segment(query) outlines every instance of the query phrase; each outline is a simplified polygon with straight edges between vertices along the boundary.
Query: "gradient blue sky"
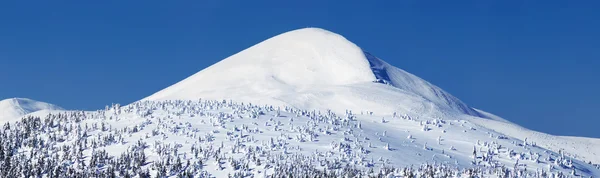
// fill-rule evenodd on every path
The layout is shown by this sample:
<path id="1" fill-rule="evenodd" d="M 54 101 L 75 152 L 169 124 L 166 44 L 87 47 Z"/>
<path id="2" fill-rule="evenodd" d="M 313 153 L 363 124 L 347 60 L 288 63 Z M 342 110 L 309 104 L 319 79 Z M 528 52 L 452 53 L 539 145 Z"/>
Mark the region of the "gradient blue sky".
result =
<path id="1" fill-rule="evenodd" d="M 553 134 L 599 137 L 600 85 L 600 61 L 600 15 L 596 1 L 503 0 L 443 1 L 412 0 L 390 1 L 230 1 L 216 0 L 194 1 L 103 1 L 0 1 L 0 98 L 25 97 L 52 103 L 71 109 L 96 110 L 115 102 L 125 104 L 138 100 L 172 84 L 222 59 L 274 35 L 302 27 L 320 27 L 343 35 L 363 48 L 394 65 L 432 82 L 474 107 L 491 112 L 528 128 Z"/>

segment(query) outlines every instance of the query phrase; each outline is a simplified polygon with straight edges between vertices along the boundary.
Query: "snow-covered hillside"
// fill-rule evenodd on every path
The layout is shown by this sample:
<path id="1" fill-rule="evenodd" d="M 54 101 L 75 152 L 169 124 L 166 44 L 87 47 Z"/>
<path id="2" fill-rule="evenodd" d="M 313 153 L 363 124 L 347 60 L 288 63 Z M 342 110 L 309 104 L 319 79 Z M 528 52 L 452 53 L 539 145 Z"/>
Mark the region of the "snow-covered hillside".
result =
<path id="1" fill-rule="evenodd" d="M 115 105 L 103 110 L 91 112 L 75 111 L 56 112 L 44 117 L 29 116 L 18 122 L 4 125 L 0 137 L 0 161 L 2 177 L 52 176 L 61 177 L 127 177 L 134 176 L 143 177 L 186 176 L 201 177 L 280 177 L 292 175 L 314 177 L 318 175 L 334 177 L 349 176 L 413 176 L 460 177 L 489 177 L 493 176 L 508 177 L 585 176 L 600 175 L 600 169 L 566 155 L 541 148 L 536 143 L 506 136 L 464 120 L 418 119 L 410 114 L 385 117 L 350 112 L 340 115 L 326 111 L 312 111 L 237 103 L 229 101 L 150 101 L 138 102 L 122 107 Z"/>
<path id="2" fill-rule="evenodd" d="M 440 88 L 418 77 L 391 65 L 360 48 L 340 35 L 319 28 L 305 28 L 281 34 L 244 50 L 144 99 L 125 106 L 114 105 L 98 111 L 74 111 L 44 110 L 28 114 L 43 107 L 26 107 L 28 112 L 8 117 L 9 121 L 0 130 L 0 177 L 24 177 L 36 175 L 44 177 L 108 177 L 114 176 L 163 177 L 167 176 L 220 177 L 283 177 L 292 175 L 331 177 L 353 176 L 448 177 L 529 177 L 600 176 L 600 139 L 590 138 L 555 136 L 526 129 L 498 116 L 471 107 Z"/>
<path id="3" fill-rule="evenodd" d="M 357 112 L 372 112 L 381 116 L 389 116 L 395 113 L 408 113 L 420 118 L 473 119 L 474 121 L 501 131 L 505 128 L 505 132 L 516 138 L 538 140 L 552 150 L 570 150 L 572 154 L 587 161 L 600 162 L 600 145 L 596 144 L 600 139 L 586 138 L 572 139 L 549 135 L 525 129 L 502 118 L 472 108 L 455 97 L 436 86 L 418 77 L 391 65 L 360 48 L 342 36 L 320 28 L 305 28 L 284 33 L 271 38 L 229 57 L 183 80 L 144 99 L 152 101 L 187 99 L 232 99 L 236 101 L 279 106 L 288 106 L 301 109 L 331 110 L 339 114 L 349 110 Z"/>
<path id="4" fill-rule="evenodd" d="M 479 114 L 455 97 L 426 81 L 393 66 L 365 52 L 342 36 L 319 28 L 306 28 L 288 32 L 271 38 L 227 58 L 195 74 L 180 82 L 144 99 L 149 100 L 195 99 L 199 98 L 212 99 L 231 99 L 240 101 L 281 106 L 293 106 L 297 108 L 326 110 L 330 109 L 338 113 L 342 113 L 348 109 L 356 111 L 365 110 L 387 115 L 397 112 L 426 113 L 430 115 L 442 116 L 447 114 L 464 113 L 472 115 Z"/>
<path id="5" fill-rule="evenodd" d="M 55 105 L 30 99 L 24 98 L 11 98 L 0 101 L 0 124 L 12 121 L 17 120 L 21 117 L 34 112 L 45 110 L 63 110 L 62 108 Z"/>
<path id="6" fill-rule="evenodd" d="M 487 128 L 512 137 L 523 139 L 528 139 L 529 141 L 536 142 L 538 146 L 555 151 L 556 152 L 562 151 L 566 154 L 576 159 L 582 160 L 587 162 L 600 163 L 600 139 L 596 138 L 572 137 L 557 136 L 534 131 L 528 129 L 512 123 L 495 120 L 476 118 L 472 117 L 466 119 L 477 125 Z"/>

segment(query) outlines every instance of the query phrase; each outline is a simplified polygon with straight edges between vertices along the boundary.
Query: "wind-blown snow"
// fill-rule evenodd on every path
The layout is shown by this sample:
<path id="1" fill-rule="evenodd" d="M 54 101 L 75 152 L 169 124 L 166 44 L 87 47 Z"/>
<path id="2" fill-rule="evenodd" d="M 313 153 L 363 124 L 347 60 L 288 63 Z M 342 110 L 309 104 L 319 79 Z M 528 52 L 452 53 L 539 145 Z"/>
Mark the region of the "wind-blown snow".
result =
<path id="1" fill-rule="evenodd" d="M 63 110 L 62 108 L 55 105 L 30 99 L 24 98 L 11 98 L 0 101 L 0 123 L 8 122 L 12 121 L 17 120 L 21 117 L 31 113 L 43 110 Z"/>
<path id="2" fill-rule="evenodd" d="M 430 101 L 435 103 L 439 106 L 447 107 L 465 114 L 477 116 L 482 116 L 475 110 L 471 108 L 457 98 L 444 91 L 440 88 L 418 77 L 403 70 L 393 66 L 365 51 L 365 55 L 369 62 L 372 70 L 376 77 L 384 83 L 389 84 L 397 88 L 420 95 Z"/>

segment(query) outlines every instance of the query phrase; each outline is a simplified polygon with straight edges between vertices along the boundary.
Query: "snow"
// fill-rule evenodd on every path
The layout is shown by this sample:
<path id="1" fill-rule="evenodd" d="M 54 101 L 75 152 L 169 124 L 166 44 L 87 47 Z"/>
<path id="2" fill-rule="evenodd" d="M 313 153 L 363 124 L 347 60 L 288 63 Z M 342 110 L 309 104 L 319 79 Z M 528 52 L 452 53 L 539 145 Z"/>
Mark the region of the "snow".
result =
<path id="1" fill-rule="evenodd" d="M 532 143 L 525 144 L 518 138 L 490 137 L 499 133 L 465 120 L 413 119 L 409 117 L 393 117 L 385 118 L 368 114 L 351 114 L 337 115 L 331 112 L 310 111 L 245 104 L 223 101 L 189 101 L 180 100 L 159 102 L 150 101 L 138 102 L 125 106 L 112 106 L 107 109 L 92 112 L 68 111 L 53 113 L 40 120 L 25 119 L 12 125 L 9 133 L 20 136 L 13 138 L 0 134 L 5 144 L 23 138 L 27 143 L 44 142 L 46 149 L 41 149 L 35 144 L 19 144 L 16 158 L 33 160 L 20 163 L 35 163 L 44 156 L 49 164 L 69 162 L 66 167 L 50 166 L 45 167 L 68 169 L 73 168 L 79 173 L 93 177 L 94 173 L 107 174 L 110 167 L 119 167 L 117 171 L 135 175 L 146 170 L 153 176 L 166 167 L 165 175 L 173 177 L 184 172 L 206 175 L 210 177 L 226 177 L 230 174 L 243 174 L 259 177 L 274 175 L 288 164 L 290 171 L 306 171 L 310 168 L 341 172 L 350 168 L 360 170 L 365 174 L 371 168 L 377 173 L 391 167 L 398 168 L 390 175 L 405 176 L 400 170 L 425 164 L 447 167 L 455 172 L 449 177 L 465 177 L 467 168 L 478 169 L 481 176 L 488 177 L 499 174 L 503 169 L 507 169 L 515 175 L 519 172 L 532 176 L 543 171 L 549 174 L 568 174 L 574 169 L 581 176 L 600 175 L 600 169 L 570 157 L 539 147 Z M 92 164 L 92 155 L 105 152 L 109 155 L 97 162 L 114 162 L 110 165 Z M 139 168 L 129 166 L 138 164 L 133 155 L 142 151 L 146 158 Z M 182 163 L 202 166 L 174 166 L 179 158 Z M 38 129 L 26 130 L 36 124 Z M 148 148 L 138 148 L 139 142 Z M 236 163 L 249 166 L 235 167 Z M 554 169 L 548 170 L 548 165 L 553 165 Z M 416 169 L 415 174 L 425 174 Z M 427 126 L 428 130 L 422 130 L 423 125 Z"/>
<path id="2" fill-rule="evenodd" d="M 417 120 L 432 119 L 465 120 L 479 127 L 496 132 L 498 136 L 520 139 L 527 138 L 538 146 L 555 151 L 563 150 L 574 157 L 585 161 L 600 162 L 600 147 L 598 139 L 590 138 L 554 136 L 526 129 L 490 113 L 472 108 L 455 97 L 436 86 L 416 76 L 389 64 L 357 46 L 342 36 L 320 28 L 305 28 L 288 32 L 271 38 L 227 58 L 193 75 L 142 100 L 149 101 L 212 99 L 217 100 L 230 100 L 261 105 L 288 106 L 299 109 L 325 111 L 330 110 L 340 114 L 349 110 L 376 116 L 388 117 L 397 113 Z M 464 129 L 462 133 L 470 133 L 472 127 Z"/>
<path id="3" fill-rule="evenodd" d="M 114 105 L 98 111 L 65 111 L 53 105 L 26 99 L 13 99 L 0 102 L 0 111 L 8 113 L 5 117 L 0 116 L 0 121 L 13 123 L 7 135 L 0 131 L 0 145 L 18 145 L 18 158 L 34 160 L 53 158 L 44 168 L 76 169 L 79 176 L 86 177 L 118 171 L 122 178 L 126 174 L 143 174 L 146 169 L 152 176 L 163 173 L 172 176 L 190 172 L 199 177 L 226 177 L 230 174 L 254 176 L 258 177 L 282 175 L 293 172 L 299 174 L 324 174 L 320 171 L 367 173 L 371 169 L 398 176 L 407 176 L 403 168 L 420 168 L 408 172 L 422 174 L 432 165 L 437 173 L 452 172 L 450 177 L 466 176 L 472 171 L 483 177 L 499 176 L 507 173 L 517 177 L 529 176 L 542 177 L 541 173 L 569 175 L 573 171 L 582 176 L 600 176 L 600 167 L 586 162 L 600 163 L 600 139 L 577 137 L 555 136 L 526 129 L 498 116 L 471 107 L 440 88 L 416 76 L 389 64 L 362 49 L 342 36 L 319 28 L 305 28 L 284 33 L 266 40 L 227 58 L 177 83 L 141 100 L 124 106 Z M 98 166 L 92 158 L 105 152 L 109 155 L 101 158 L 112 164 Z M 176 158 L 192 164 L 183 168 L 174 166 Z M 133 166 L 141 152 L 148 158 Z M 46 145 L 45 150 L 37 147 L 41 139 Z M 22 141 L 30 144 L 6 144 L 13 141 Z M 55 163 L 69 163 L 65 166 L 51 165 Z M 57 170 L 45 170 L 49 175 Z M 139 144 L 149 146 L 141 149 Z M 80 159 L 71 157 L 80 154 Z"/>
<path id="4" fill-rule="evenodd" d="M 31 113 L 43 110 L 63 110 L 62 108 L 55 105 L 30 99 L 24 98 L 11 98 L 0 101 L 0 124 L 13 121 L 18 119 L 21 117 Z"/>
<path id="5" fill-rule="evenodd" d="M 342 113 L 347 109 L 358 111 L 365 110 L 388 114 L 399 111 L 429 113 L 440 115 L 451 113 L 464 113 L 477 116 L 477 112 L 471 109 L 465 104 L 450 94 L 424 80 L 391 65 L 365 52 L 360 48 L 342 36 L 319 28 L 305 28 L 281 34 L 271 38 L 229 57 L 183 80 L 144 99 L 154 101 L 180 99 L 231 99 L 239 101 L 280 106 L 294 106 L 298 108 L 326 110 L 330 109 L 338 113 Z M 390 85 L 381 84 L 376 82 L 386 80 Z"/>
<path id="6" fill-rule="evenodd" d="M 577 159 L 599 163 L 600 161 L 600 139 L 596 138 L 573 137 L 557 136 L 539 132 L 533 131 L 515 124 L 505 121 L 490 120 L 478 118 L 469 118 L 470 121 L 476 124 L 498 132 L 499 133 L 512 137 L 522 139 L 526 139 L 537 144 L 538 146 L 552 150 L 556 152 L 563 150 L 571 156 Z"/>

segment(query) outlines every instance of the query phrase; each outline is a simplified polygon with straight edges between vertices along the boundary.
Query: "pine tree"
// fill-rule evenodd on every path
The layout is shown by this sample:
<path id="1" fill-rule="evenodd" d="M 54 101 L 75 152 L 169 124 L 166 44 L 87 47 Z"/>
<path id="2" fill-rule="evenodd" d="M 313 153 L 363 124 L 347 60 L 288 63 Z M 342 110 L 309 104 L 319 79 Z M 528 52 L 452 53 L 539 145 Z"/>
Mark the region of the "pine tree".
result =
<path id="1" fill-rule="evenodd" d="M 4 150 L 4 146 L 2 145 L 4 145 L 2 141 L 0 141 L 0 160 L 4 160 L 5 156 Z"/>

